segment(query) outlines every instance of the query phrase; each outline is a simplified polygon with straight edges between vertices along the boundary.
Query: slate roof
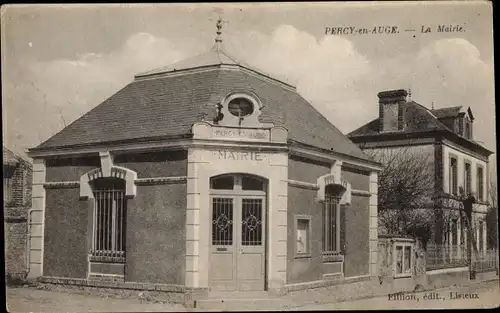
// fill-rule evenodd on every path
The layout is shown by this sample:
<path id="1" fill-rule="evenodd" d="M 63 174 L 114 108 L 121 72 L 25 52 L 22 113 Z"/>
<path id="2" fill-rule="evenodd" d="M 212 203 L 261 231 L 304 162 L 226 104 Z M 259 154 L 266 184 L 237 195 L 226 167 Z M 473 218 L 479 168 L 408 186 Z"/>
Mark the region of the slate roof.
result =
<path id="1" fill-rule="evenodd" d="M 444 130 L 449 129 L 441 122 L 440 122 L 432 112 L 423 106 L 413 101 L 403 104 L 403 110 L 405 115 L 405 119 L 407 124 L 404 130 L 397 132 L 400 133 L 410 133 L 433 130 Z M 372 135 L 383 135 L 386 133 L 380 133 L 380 119 L 377 118 L 353 131 L 348 134 L 348 137 L 352 137 Z"/>
<path id="2" fill-rule="evenodd" d="M 457 106 L 453 107 L 451 107 L 436 109 L 430 111 L 438 118 L 456 117 L 461 111 L 462 107 L 463 106 Z"/>
<path id="3" fill-rule="evenodd" d="M 17 155 L 7 148 L 5 147 L 3 147 L 3 164 L 5 165 L 9 165 L 13 166 L 19 163 L 29 163 L 21 157 Z"/>
<path id="4" fill-rule="evenodd" d="M 172 66 L 137 75 L 137 79 L 146 75 L 156 75 L 154 78 L 135 80 L 36 148 L 31 151 L 78 145 L 89 145 L 108 142 L 139 140 L 183 136 L 191 137 L 191 128 L 194 123 L 204 120 L 212 120 L 216 113 L 216 104 L 229 93 L 238 90 L 244 90 L 252 92 L 258 96 L 264 105 L 259 119 L 263 123 L 270 122 L 288 129 L 290 140 L 374 162 L 371 158 L 364 153 L 290 86 L 269 78 L 249 69 L 236 66 L 238 70 L 225 68 L 213 57 L 223 55 L 220 62 L 227 62 L 231 65 L 237 64 L 227 54 L 211 51 L 206 55 L 199 56 Z M 157 75 L 173 69 L 177 70 L 175 75 Z M 192 68 L 204 67 L 203 70 L 193 71 Z M 183 68 L 188 70 L 181 74 Z"/>
<path id="5" fill-rule="evenodd" d="M 402 130 L 396 132 L 399 134 L 409 134 L 425 132 L 443 131 L 456 134 L 453 130 L 448 127 L 438 119 L 442 118 L 455 116 L 461 112 L 461 106 L 452 107 L 434 110 L 430 110 L 415 101 L 410 101 L 403 104 L 403 110 L 405 115 L 406 127 Z M 356 138 L 368 136 L 378 136 L 382 137 L 387 135 L 387 133 L 380 133 L 380 119 L 378 117 L 346 135 L 356 142 Z M 479 143 L 473 140 L 461 136 L 462 139 L 468 142 L 480 147 L 485 150 L 489 151 Z"/>

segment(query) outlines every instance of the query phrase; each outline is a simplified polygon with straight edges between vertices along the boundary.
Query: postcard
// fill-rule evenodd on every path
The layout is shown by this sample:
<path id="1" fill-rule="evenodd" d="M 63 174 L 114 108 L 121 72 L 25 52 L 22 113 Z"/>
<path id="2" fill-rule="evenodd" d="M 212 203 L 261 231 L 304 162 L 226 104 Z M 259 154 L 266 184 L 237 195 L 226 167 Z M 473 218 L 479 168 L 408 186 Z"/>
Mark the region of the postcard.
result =
<path id="1" fill-rule="evenodd" d="M 13 312 L 44 312 L 239 311 L 284 310 L 490 308 L 499 306 L 498 220 L 492 3 L 487 1 L 388 2 L 105 4 L 2 5 L 1 13 L 4 219 L 7 308 Z"/>

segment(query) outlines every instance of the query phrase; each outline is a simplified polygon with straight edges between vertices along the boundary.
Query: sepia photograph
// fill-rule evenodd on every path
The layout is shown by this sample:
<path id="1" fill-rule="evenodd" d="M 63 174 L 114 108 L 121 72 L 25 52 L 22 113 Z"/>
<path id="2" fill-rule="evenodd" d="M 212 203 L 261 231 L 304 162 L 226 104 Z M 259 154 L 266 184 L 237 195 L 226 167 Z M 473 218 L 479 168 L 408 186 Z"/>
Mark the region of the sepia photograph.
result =
<path id="1" fill-rule="evenodd" d="M 3 139 L 3 209 L 6 310 L 10 312 L 155 312 L 441 309 L 492 308 L 500 306 L 496 133 L 492 1 L 435 1 L 118 4 L 14 4 L 1 6 L 2 129 Z"/>

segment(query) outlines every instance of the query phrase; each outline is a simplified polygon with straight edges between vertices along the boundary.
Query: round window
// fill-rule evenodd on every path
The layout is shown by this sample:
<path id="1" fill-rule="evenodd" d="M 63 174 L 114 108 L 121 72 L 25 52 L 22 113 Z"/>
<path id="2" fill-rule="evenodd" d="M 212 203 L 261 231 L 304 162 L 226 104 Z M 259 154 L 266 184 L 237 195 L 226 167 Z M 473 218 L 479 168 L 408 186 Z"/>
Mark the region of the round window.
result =
<path id="1" fill-rule="evenodd" d="M 228 109 L 231 114 L 238 117 L 242 117 L 247 116 L 253 113 L 254 109 L 253 103 L 247 99 L 245 98 L 235 98 L 230 101 L 228 105 Z"/>

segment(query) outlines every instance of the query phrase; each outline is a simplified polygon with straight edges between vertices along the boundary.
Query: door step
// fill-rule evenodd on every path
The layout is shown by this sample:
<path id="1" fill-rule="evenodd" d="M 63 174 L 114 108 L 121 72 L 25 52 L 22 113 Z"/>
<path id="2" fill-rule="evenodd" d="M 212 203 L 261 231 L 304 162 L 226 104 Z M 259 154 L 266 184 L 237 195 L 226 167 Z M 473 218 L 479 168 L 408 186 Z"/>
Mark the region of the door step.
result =
<path id="1" fill-rule="evenodd" d="M 277 298 L 266 291 L 210 291 L 208 294 L 208 299 L 260 299 Z"/>
<path id="2" fill-rule="evenodd" d="M 203 310 L 234 311 L 245 311 L 268 310 L 277 310 L 284 307 L 285 303 L 282 299 L 278 298 L 250 299 L 252 298 L 243 299 L 245 298 L 235 298 L 229 299 L 208 299 L 200 300 L 196 301 L 195 308 Z"/>
<path id="3" fill-rule="evenodd" d="M 260 310 L 279 309 L 283 307 L 284 303 L 283 299 L 276 295 L 271 294 L 266 291 L 211 291 L 206 299 L 197 300 L 195 305 L 196 309 L 211 310 L 246 311 L 252 310 Z"/>

